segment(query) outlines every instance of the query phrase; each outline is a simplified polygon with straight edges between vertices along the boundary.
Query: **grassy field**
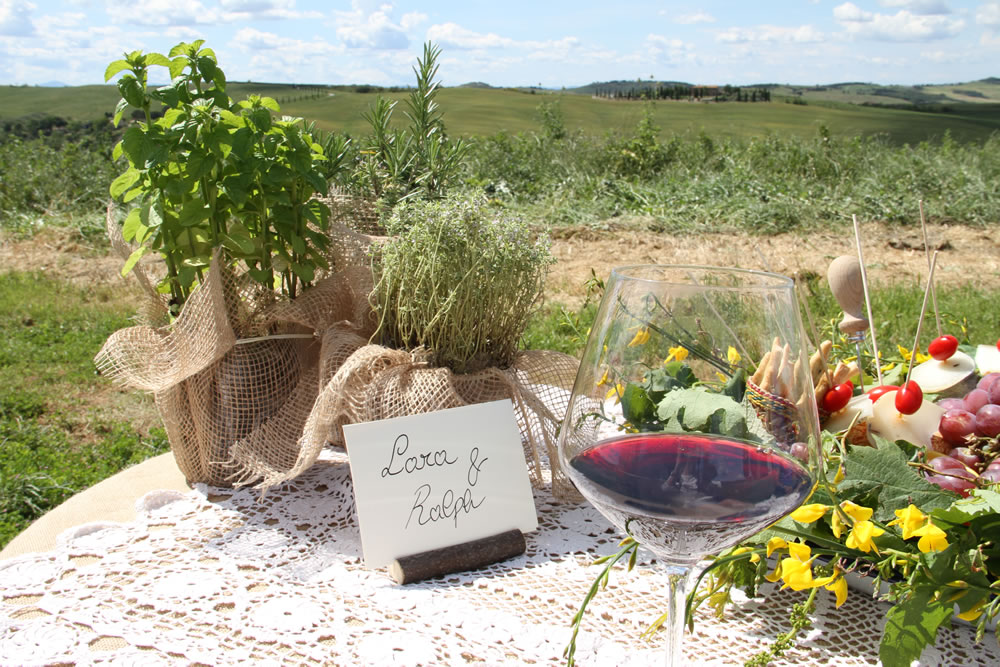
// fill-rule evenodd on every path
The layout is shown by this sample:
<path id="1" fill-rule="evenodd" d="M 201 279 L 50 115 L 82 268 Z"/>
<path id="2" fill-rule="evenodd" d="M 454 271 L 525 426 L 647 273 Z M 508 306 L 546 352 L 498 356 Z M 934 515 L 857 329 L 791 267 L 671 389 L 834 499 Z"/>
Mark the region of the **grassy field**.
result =
<path id="1" fill-rule="evenodd" d="M 902 109 L 859 106 L 847 103 L 861 99 L 855 94 L 830 93 L 827 100 L 820 94 L 813 99 L 826 104 L 726 103 L 658 102 L 653 109 L 653 118 L 666 134 L 705 133 L 719 137 L 745 138 L 775 133 L 785 136 L 812 137 L 821 124 L 837 136 L 884 134 L 895 144 L 914 143 L 940 137 L 947 131 L 958 141 L 980 141 L 1000 128 L 1000 113 L 977 104 L 955 105 L 949 113 L 914 112 Z M 438 101 L 445 111 L 449 131 L 456 136 L 484 136 L 503 131 L 511 134 L 538 129 L 537 108 L 542 101 L 559 100 L 568 130 L 590 135 L 629 131 L 643 115 L 643 103 L 617 102 L 568 93 L 552 92 L 533 94 L 512 89 L 442 88 Z M 322 130 L 343 132 L 355 136 L 364 135 L 369 128 L 362 115 L 374 101 L 375 94 L 338 89 L 295 87 L 289 85 L 232 83 L 227 91 L 237 101 L 252 93 L 270 95 L 279 101 L 283 113 L 314 121 Z M 91 120 L 113 110 L 119 95 L 114 85 L 64 88 L 6 87 L 0 97 L 0 119 L 10 119 L 43 113 L 79 120 Z M 385 93 L 388 98 L 402 100 L 407 93 Z M 885 96 L 877 98 L 884 103 L 902 102 Z M 397 118 L 403 122 L 402 105 L 397 108 Z"/>

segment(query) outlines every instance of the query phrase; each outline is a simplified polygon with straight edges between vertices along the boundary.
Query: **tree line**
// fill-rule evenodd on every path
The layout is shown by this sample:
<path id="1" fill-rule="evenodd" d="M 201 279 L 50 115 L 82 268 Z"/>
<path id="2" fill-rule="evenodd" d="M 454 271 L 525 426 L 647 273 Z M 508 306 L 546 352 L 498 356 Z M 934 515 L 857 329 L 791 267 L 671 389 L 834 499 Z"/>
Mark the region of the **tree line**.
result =
<path id="1" fill-rule="evenodd" d="M 638 100 L 642 101 L 671 100 L 757 102 L 771 102 L 771 91 L 766 88 L 745 88 L 728 85 L 722 86 L 667 85 L 658 84 L 654 85 L 639 85 L 628 88 L 598 88 L 594 93 L 595 97 L 616 100 Z"/>

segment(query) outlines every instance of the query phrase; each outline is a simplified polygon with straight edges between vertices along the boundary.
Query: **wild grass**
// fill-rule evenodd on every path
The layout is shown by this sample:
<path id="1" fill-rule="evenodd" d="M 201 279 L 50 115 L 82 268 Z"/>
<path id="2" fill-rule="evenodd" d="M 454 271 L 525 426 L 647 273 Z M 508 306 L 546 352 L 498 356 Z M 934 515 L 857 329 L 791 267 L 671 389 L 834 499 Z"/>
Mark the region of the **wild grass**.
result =
<path id="1" fill-rule="evenodd" d="M 0 548 L 31 522 L 72 495 L 134 463 L 167 450 L 166 435 L 160 428 L 144 433 L 92 397 L 113 392 L 109 382 L 96 374 L 92 359 L 111 331 L 129 324 L 131 310 L 117 301 L 110 288 L 81 289 L 34 273 L 4 273 L 0 275 Z"/>

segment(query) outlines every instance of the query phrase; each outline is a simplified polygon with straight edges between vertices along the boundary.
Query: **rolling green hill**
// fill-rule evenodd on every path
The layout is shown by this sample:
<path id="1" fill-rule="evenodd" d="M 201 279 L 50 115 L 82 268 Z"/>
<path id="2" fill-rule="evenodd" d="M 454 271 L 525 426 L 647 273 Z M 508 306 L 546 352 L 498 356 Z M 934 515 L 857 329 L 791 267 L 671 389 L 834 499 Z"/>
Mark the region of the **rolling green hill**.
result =
<path id="1" fill-rule="evenodd" d="M 837 135 L 887 134 L 894 143 L 913 143 L 942 136 L 948 130 L 957 141 L 979 141 L 1000 129 L 1000 80 L 987 80 L 948 87 L 925 87 L 922 100 L 947 101 L 948 112 L 917 112 L 898 107 L 911 104 L 901 92 L 890 97 L 869 84 L 842 84 L 826 87 L 797 89 L 773 88 L 776 101 L 780 95 L 801 97 L 807 104 L 787 104 L 780 101 L 750 104 L 661 101 L 655 104 L 654 119 L 665 133 L 706 133 L 717 136 L 745 137 L 773 132 L 798 136 L 814 136 L 821 124 Z M 631 131 L 643 114 L 643 103 L 596 99 L 584 94 L 526 91 L 468 86 L 442 89 L 438 98 L 450 133 L 462 136 L 537 130 L 540 126 L 537 108 L 542 101 L 558 101 L 568 129 L 598 136 L 610 131 Z M 230 83 L 229 94 L 239 100 L 254 92 L 276 98 L 285 114 L 303 117 L 325 130 L 345 132 L 355 136 L 366 134 L 368 127 L 361 114 L 374 102 L 375 93 L 355 92 L 359 87 L 294 86 L 282 84 Z M 0 119 L 8 120 L 29 116 L 57 115 L 72 120 L 92 120 L 112 111 L 119 96 L 114 85 L 57 88 L 5 87 L 0 94 Z M 963 103 L 945 90 L 961 90 L 963 96 L 977 100 L 973 103 Z M 388 97 L 403 101 L 406 91 L 382 93 Z M 897 104 L 896 108 L 860 105 L 875 100 L 882 104 Z M 397 107 L 396 118 L 404 123 L 403 104 Z"/>

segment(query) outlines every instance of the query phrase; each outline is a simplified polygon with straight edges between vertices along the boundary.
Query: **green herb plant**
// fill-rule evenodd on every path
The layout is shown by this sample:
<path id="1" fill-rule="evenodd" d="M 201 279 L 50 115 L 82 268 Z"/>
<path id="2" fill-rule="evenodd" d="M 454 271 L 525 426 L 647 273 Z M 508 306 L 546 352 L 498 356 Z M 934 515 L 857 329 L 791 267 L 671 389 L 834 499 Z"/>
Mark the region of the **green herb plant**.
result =
<path id="1" fill-rule="evenodd" d="M 314 195 L 326 195 L 323 149 L 302 126 L 300 119 L 274 116 L 281 111 L 274 99 L 255 95 L 235 104 L 226 93 L 226 80 L 213 52 L 199 41 L 177 45 L 166 55 L 136 51 L 110 64 L 105 73 L 106 81 L 123 72 L 117 83 L 121 97 L 113 120 L 117 126 L 130 106 L 142 111 L 143 119 L 127 128 L 113 155 L 126 157 L 128 168 L 111 183 L 111 196 L 130 207 L 122 229 L 123 237 L 138 246 L 121 270 L 126 275 L 143 255 L 154 250 L 164 257 L 167 272 L 158 289 L 170 295 L 172 311 L 175 315 L 203 276 L 217 249 L 228 264 L 244 263 L 251 278 L 268 290 L 275 290 L 293 298 L 314 280 L 318 269 L 328 268 L 325 257 L 329 211 Z M 156 89 L 149 88 L 149 71 L 156 66 L 168 69 L 172 83 Z"/>
<path id="2" fill-rule="evenodd" d="M 397 103 L 379 95 L 364 117 L 371 127 L 371 133 L 361 151 L 360 160 L 355 173 L 355 186 L 365 195 L 379 201 L 389 209 L 400 201 L 417 196 L 433 199 L 444 196 L 447 187 L 457 176 L 468 146 L 461 140 L 450 140 L 445 131 L 442 113 L 436 100 L 440 84 L 436 81 L 440 49 L 429 42 L 424 45 L 423 54 L 413 69 L 416 77 L 416 86 L 408 95 L 404 112 L 410 123 L 403 129 L 392 127 L 393 113 Z"/>
<path id="3" fill-rule="evenodd" d="M 373 304 L 381 322 L 375 337 L 384 345 L 403 349 L 428 348 L 436 364 L 464 374 L 488 367 L 508 367 L 516 355 L 519 339 L 542 292 L 544 278 L 552 261 L 547 237 L 538 237 L 524 221 L 500 210 L 491 209 L 483 199 L 451 198 L 434 201 L 412 200 L 397 207 L 385 224 L 390 237 L 375 259 L 376 284 L 372 294 Z"/>

